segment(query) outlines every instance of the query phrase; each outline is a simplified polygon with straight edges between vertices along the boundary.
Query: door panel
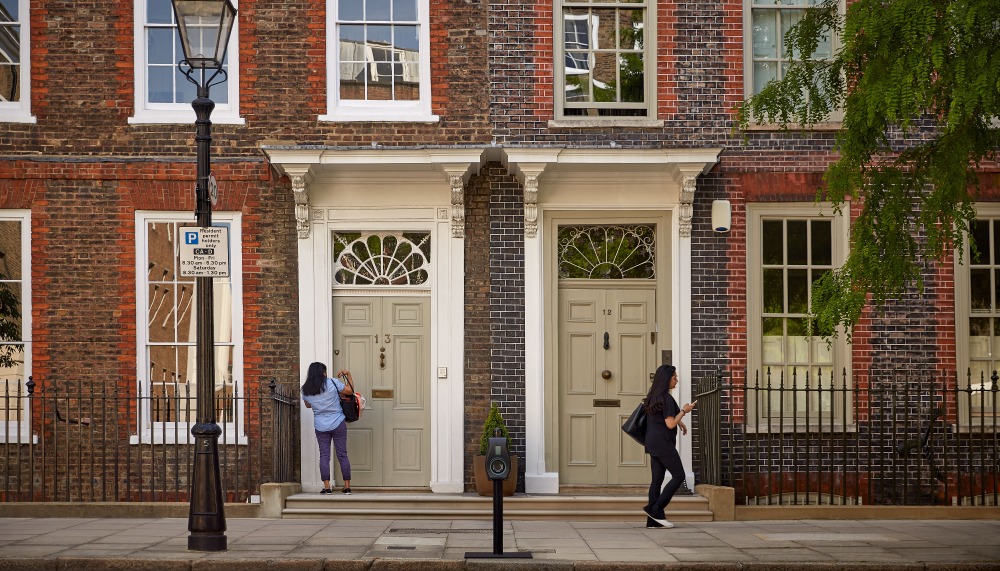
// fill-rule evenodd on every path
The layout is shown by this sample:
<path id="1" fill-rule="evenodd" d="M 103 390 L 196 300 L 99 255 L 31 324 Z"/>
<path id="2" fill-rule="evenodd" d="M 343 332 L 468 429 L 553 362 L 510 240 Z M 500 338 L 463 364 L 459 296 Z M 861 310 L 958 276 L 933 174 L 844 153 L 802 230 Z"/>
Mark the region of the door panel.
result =
<path id="1" fill-rule="evenodd" d="M 350 425 L 348 432 L 348 449 L 352 467 L 352 485 L 424 487 L 429 485 L 430 423 L 428 403 L 430 390 L 429 359 L 429 301 L 423 298 L 371 297 L 334 297 L 334 370 L 350 368 L 358 391 L 366 396 L 367 404 L 360 420 Z"/>
<path id="2" fill-rule="evenodd" d="M 648 481 L 647 458 L 642 448 L 629 439 L 624 439 L 620 426 L 645 395 L 649 386 L 649 374 L 655 370 L 655 346 L 651 334 L 655 329 L 655 290 L 579 289 L 560 289 L 559 350 L 560 425 L 560 483 L 611 485 L 640 484 Z"/>

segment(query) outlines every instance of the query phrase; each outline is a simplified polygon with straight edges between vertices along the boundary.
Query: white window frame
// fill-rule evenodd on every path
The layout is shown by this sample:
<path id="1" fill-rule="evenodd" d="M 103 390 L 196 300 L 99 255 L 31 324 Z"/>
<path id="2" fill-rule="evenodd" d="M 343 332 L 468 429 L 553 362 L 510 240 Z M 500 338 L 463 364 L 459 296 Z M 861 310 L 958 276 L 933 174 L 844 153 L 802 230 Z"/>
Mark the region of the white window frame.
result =
<path id="1" fill-rule="evenodd" d="M 747 386 L 754 386 L 757 372 L 760 373 L 760 387 L 766 386 L 767 380 L 763 362 L 762 320 L 764 297 L 761 285 L 763 278 L 763 268 L 761 263 L 763 239 L 760 233 L 763 219 L 781 219 L 788 220 L 829 219 L 832 223 L 831 230 L 832 264 L 834 268 L 840 267 L 846 259 L 849 248 L 849 225 L 843 214 L 836 212 L 830 203 L 747 203 L 747 357 L 748 373 Z M 756 432 L 775 431 L 817 431 L 822 421 L 822 430 L 830 431 L 829 414 L 820 419 L 817 414 L 811 414 L 807 425 L 802 417 L 784 415 L 784 424 L 779 423 L 776 412 L 770 419 L 765 412 L 754 412 L 751 395 L 745 396 L 748 430 Z M 840 389 L 845 381 L 849 386 L 853 378 L 851 352 L 843 334 L 832 340 L 832 369 L 835 374 L 834 384 Z M 842 399 L 834 399 L 834 419 L 847 418 L 847 427 L 838 421 L 833 424 L 833 430 L 849 429 L 855 425 L 850 401 L 846 410 L 842 410 Z M 772 371 L 772 388 L 777 389 L 779 377 Z M 829 386 L 830 379 L 823 378 L 823 387 Z M 817 338 L 814 342 L 820 343 L 826 342 Z M 764 391 L 753 391 L 758 395 Z M 785 379 L 786 390 L 789 381 Z"/>
<path id="2" fill-rule="evenodd" d="M 21 314 L 24 369 L 23 376 L 25 384 L 32 375 L 32 348 L 31 265 L 31 211 L 26 209 L 0 210 L 0 221 L 13 221 L 21 223 Z M 37 436 L 32 434 L 30 424 L 31 412 L 28 406 L 27 391 L 26 387 L 22 386 L 22 398 L 21 403 L 25 405 L 21 413 L 22 417 L 20 423 L 15 419 L 0 423 L 0 443 L 15 443 L 26 444 L 30 438 L 37 443 Z"/>
<path id="3" fill-rule="evenodd" d="M 219 443 L 236 444 L 247 444 L 246 410 L 242 398 L 246 393 L 244 377 L 243 332 L 243 274 L 241 222 L 243 216 L 238 212 L 213 212 L 213 225 L 227 224 L 229 228 L 230 246 L 230 280 L 232 291 L 232 316 L 233 378 L 236 383 L 238 408 L 235 422 L 220 423 L 223 433 Z M 146 319 L 149 300 L 147 275 L 149 270 L 146 227 L 149 222 L 178 223 L 188 226 L 198 226 L 191 212 L 161 211 L 135 211 L 136 245 L 136 356 L 138 389 L 145 398 L 151 392 L 146 351 L 149 340 Z M 131 437 L 131 444 L 191 444 L 195 441 L 190 431 L 194 423 L 184 422 L 152 422 L 148 399 L 143 399 L 139 420 L 138 434 Z"/>
<path id="4" fill-rule="evenodd" d="M 327 114 L 318 116 L 318 121 L 334 121 L 341 122 L 362 121 L 425 122 L 430 123 L 439 121 L 439 117 L 433 114 L 431 106 L 430 27 L 428 0 L 417 0 L 417 11 L 419 58 L 419 99 L 415 101 L 378 101 L 340 100 L 340 48 L 338 18 L 338 0 L 327 0 L 326 6 L 327 10 Z"/>
<path id="5" fill-rule="evenodd" d="M 773 0 L 743 0 L 743 23 L 744 87 L 744 97 L 748 99 L 754 95 L 754 83 L 753 68 L 754 64 L 753 49 L 753 8 L 771 10 L 783 10 L 808 9 L 808 7 L 780 4 Z M 827 121 L 812 126 L 817 129 L 838 129 L 843 119 L 843 109 L 832 111 Z M 835 54 L 842 48 L 838 37 L 835 33 L 832 38 L 832 53 Z M 839 4 L 839 11 L 842 16 L 846 10 L 846 1 L 841 0 Z M 772 124 L 771 125 L 753 126 L 750 128 L 773 128 Z M 777 40 L 780 46 L 784 45 L 783 33 Z"/>
<path id="6" fill-rule="evenodd" d="M 969 381 L 968 372 L 971 366 L 969 320 L 971 316 L 971 253 L 967 235 L 963 244 L 964 251 L 960 257 L 957 250 L 954 259 L 955 310 L 956 338 L 956 351 L 958 388 L 961 392 L 968 388 Z M 988 413 L 981 419 L 979 415 L 973 416 L 965 393 L 960 392 L 958 400 L 958 424 L 961 429 L 975 431 L 984 427 L 988 431 L 993 429 L 992 413 Z M 1000 231 L 1000 203 L 977 203 L 975 207 L 977 219 L 994 219 L 994 232 Z M 994 252 L 995 261 L 1000 260 L 1000 252 Z M 984 314 L 984 318 L 993 314 Z"/>
<path id="7" fill-rule="evenodd" d="M 0 101 L 0 122 L 15 123 L 36 123 L 36 118 L 31 115 L 30 103 L 31 99 L 30 32 L 30 0 L 18 0 L 19 19 L 18 24 L 20 28 L 19 43 L 20 52 L 19 56 L 20 62 L 19 76 L 21 85 L 19 101 L 15 102 Z"/>
<path id="8" fill-rule="evenodd" d="M 190 103 L 151 103 L 147 101 L 147 72 L 146 11 L 146 0 L 135 0 L 134 5 L 134 84 L 135 100 L 134 115 L 128 118 L 128 124 L 181 124 L 194 123 L 197 118 Z M 212 123 L 244 125 L 245 121 L 239 114 L 239 26 L 237 17 L 230 38 L 227 53 L 227 80 L 213 89 L 227 89 L 228 103 L 222 104 L 217 102 L 211 117 Z M 175 34 L 176 41 L 180 42 L 179 35 Z M 232 0 L 237 9 L 237 0 Z"/>
<path id="9" fill-rule="evenodd" d="M 606 116 L 566 115 L 565 97 L 566 89 L 565 44 L 564 8 L 567 3 L 584 7 L 584 4 L 570 0 L 556 0 L 553 7 L 553 45 L 554 101 L 555 119 L 550 126 L 559 126 L 565 124 L 594 124 L 594 126 L 648 126 L 663 125 L 657 118 L 657 93 L 656 88 L 657 72 L 656 46 L 655 35 L 650 33 L 656 30 L 656 0 L 641 0 L 637 2 L 606 2 L 590 4 L 594 8 L 611 9 L 615 8 L 628 9 L 645 9 L 645 14 L 642 26 L 644 33 L 643 59 L 644 65 L 644 100 L 645 116 Z M 573 20 L 591 19 L 588 29 L 596 41 L 600 24 L 596 16 L 578 14 L 568 16 Z M 639 108 L 639 106 L 630 106 L 621 108 Z"/>

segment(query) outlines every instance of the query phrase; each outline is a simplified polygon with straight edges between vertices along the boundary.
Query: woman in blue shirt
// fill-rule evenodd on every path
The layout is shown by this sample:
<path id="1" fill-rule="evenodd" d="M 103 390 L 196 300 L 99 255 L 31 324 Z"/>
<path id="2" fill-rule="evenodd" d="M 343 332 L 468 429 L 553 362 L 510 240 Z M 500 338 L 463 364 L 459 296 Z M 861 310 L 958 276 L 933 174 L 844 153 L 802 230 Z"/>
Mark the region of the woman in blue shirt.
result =
<path id="1" fill-rule="evenodd" d="M 652 476 L 648 497 L 648 504 L 642 508 L 647 516 L 647 527 L 659 527 L 670 528 L 674 527 L 665 517 L 664 510 L 685 479 L 684 469 L 676 447 L 677 428 L 680 427 L 682 434 L 687 435 L 687 427 L 681 419 L 695 407 L 697 400 L 680 407 L 670 392 L 678 383 L 675 366 L 661 365 L 656 371 L 653 382 L 645 400 L 647 415 L 647 431 L 645 441 L 645 450 L 650 455 Z M 666 471 L 670 472 L 671 480 L 663 487 Z"/>
<path id="2" fill-rule="evenodd" d="M 319 448 L 319 465 L 324 487 L 320 494 L 331 494 L 330 457 L 331 440 L 336 450 L 337 459 L 344 479 L 343 494 L 350 495 L 351 468 L 347 452 L 347 425 L 340 401 L 340 395 L 348 396 L 352 395 L 353 378 L 348 370 L 339 371 L 336 378 L 328 378 L 326 365 L 315 361 L 309 367 L 302 389 L 303 400 L 306 407 L 312 409 L 314 414 L 314 428 Z M 338 379 L 344 374 L 350 382 L 349 386 Z"/>

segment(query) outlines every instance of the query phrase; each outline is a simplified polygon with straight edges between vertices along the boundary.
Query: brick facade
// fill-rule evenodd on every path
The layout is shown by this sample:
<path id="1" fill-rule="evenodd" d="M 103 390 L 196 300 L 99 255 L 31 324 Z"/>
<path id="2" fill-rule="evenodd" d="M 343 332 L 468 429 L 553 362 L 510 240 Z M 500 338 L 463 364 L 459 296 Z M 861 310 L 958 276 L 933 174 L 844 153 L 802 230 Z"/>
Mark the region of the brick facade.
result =
<path id="1" fill-rule="evenodd" d="M 268 164 L 260 149 L 267 145 L 404 148 L 481 146 L 652 149 L 725 148 L 718 164 L 698 181 L 693 208 L 691 278 L 691 380 L 723 370 L 730 379 L 742 380 L 747 363 L 746 210 L 749 202 L 813 202 L 832 154 L 835 132 L 758 130 L 733 135 L 733 108 L 743 97 L 743 2 L 656 2 L 656 67 L 646 81 L 656 81 L 658 127 L 550 126 L 554 111 L 553 0 L 505 2 L 434 0 L 430 2 L 431 111 L 440 118 L 437 123 L 325 122 L 316 119 L 327 112 L 326 1 L 240 0 L 240 112 L 245 125 L 213 125 L 213 172 L 221 182 L 219 210 L 241 212 L 243 222 L 244 382 L 249 392 L 261 391 L 272 378 L 291 386 L 299 384 L 297 236 L 291 183 Z M 134 106 L 133 3 L 108 0 L 48 2 L 31 1 L 31 110 L 38 123 L 5 123 L 0 130 L 0 208 L 32 210 L 32 376 L 42 387 L 58 383 L 81 392 L 136 390 L 135 211 L 193 211 L 194 127 L 188 124 L 128 124 Z M 522 185 L 500 163 L 488 163 L 465 186 L 464 470 L 467 490 L 471 484 L 471 462 L 491 400 L 499 403 L 512 434 L 515 454 L 525 454 L 525 428 L 524 202 Z M 955 370 L 955 292 L 948 262 L 926 268 L 924 289 L 863 318 L 851 349 L 854 374 L 862 384 L 906 372 Z M 708 223 L 713 199 L 731 200 L 733 228 L 726 234 L 713 233 Z M 999 174 L 984 174 L 984 199 L 999 200 Z"/>

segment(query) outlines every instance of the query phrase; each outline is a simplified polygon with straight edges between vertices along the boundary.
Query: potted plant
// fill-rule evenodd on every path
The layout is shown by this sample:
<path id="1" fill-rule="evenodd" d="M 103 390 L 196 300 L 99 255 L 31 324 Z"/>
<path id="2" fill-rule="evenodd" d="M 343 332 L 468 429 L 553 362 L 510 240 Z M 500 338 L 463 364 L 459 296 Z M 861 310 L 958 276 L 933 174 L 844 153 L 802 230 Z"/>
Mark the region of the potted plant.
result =
<path id="1" fill-rule="evenodd" d="M 474 456 L 473 466 L 474 470 L 474 478 L 477 492 L 482 496 L 492 496 L 494 483 L 487 477 L 486 472 L 485 460 L 490 438 L 494 437 L 495 431 L 499 427 L 501 436 L 507 439 L 508 449 L 510 448 L 510 439 L 508 430 L 496 404 L 492 402 L 490 410 L 484 423 L 478 455 Z M 503 483 L 502 490 L 504 496 L 513 496 L 516 490 L 519 464 L 517 455 L 511 454 L 511 473 Z"/>

